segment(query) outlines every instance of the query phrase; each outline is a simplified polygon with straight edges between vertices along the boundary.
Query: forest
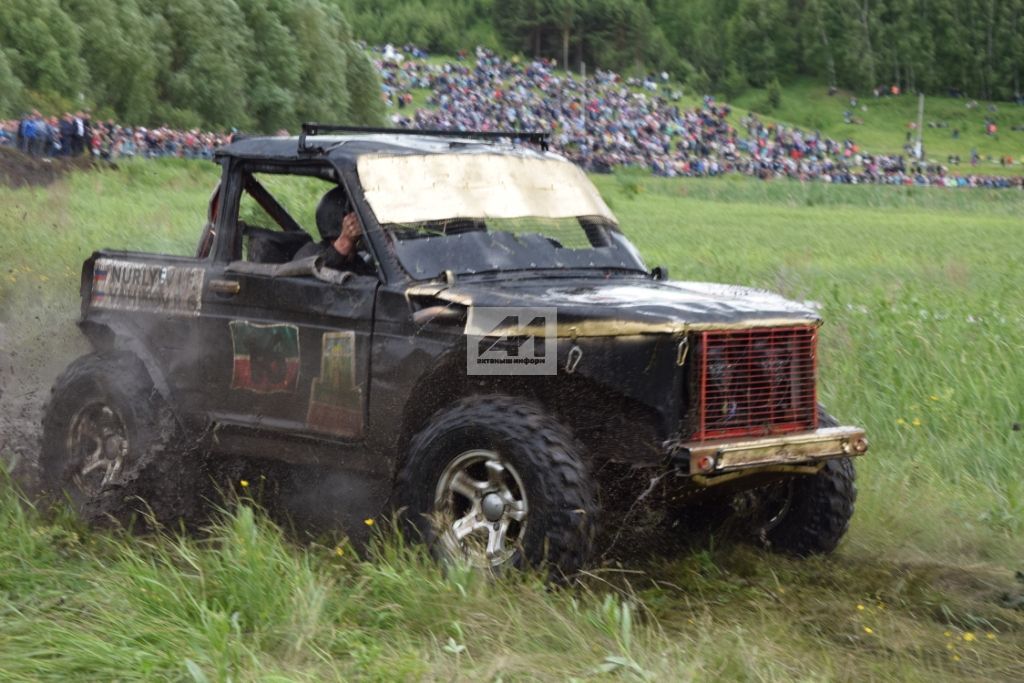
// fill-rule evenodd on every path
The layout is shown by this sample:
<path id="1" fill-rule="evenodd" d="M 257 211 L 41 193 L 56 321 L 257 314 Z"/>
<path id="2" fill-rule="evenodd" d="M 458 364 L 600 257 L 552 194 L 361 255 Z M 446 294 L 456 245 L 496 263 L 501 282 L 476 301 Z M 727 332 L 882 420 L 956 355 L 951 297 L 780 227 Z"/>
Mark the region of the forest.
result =
<path id="1" fill-rule="evenodd" d="M 474 41 L 505 51 L 552 58 L 577 70 L 583 62 L 589 67 L 630 71 L 666 70 L 698 92 L 731 92 L 749 85 L 762 86 L 777 78 L 810 77 L 834 86 L 867 92 L 879 85 L 946 95 L 952 91 L 983 99 L 1014 99 L 1021 92 L 1021 71 L 1024 66 L 1024 0 L 500 0 L 341 0 L 357 36 L 374 44 L 413 42 L 426 49 L 450 54 Z"/>
<path id="2" fill-rule="evenodd" d="M 0 114 L 15 115 L 29 105 L 51 113 L 93 107 L 95 115 L 135 124 L 168 124 L 177 128 L 208 127 L 275 131 L 309 119 L 379 122 L 383 112 L 378 78 L 366 54 L 354 43 L 351 29 L 337 3 L 318 0 L 5 0 L 0 3 Z"/>
<path id="3" fill-rule="evenodd" d="M 383 111 L 376 74 L 361 45 L 414 44 L 433 53 L 451 55 L 479 44 L 507 53 L 549 58 L 573 69 L 610 69 L 633 74 L 665 71 L 695 93 L 717 92 L 735 98 L 747 88 L 804 78 L 865 94 L 878 88 L 996 100 L 1019 99 L 1024 65 L 1024 0 L 493 0 L 38 0 L 5 0 L 0 5 L 0 114 L 15 115 L 28 105 L 54 112 L 90 106 L 121 121 L 273 131 L 307 118 L 379 123 Z"/>

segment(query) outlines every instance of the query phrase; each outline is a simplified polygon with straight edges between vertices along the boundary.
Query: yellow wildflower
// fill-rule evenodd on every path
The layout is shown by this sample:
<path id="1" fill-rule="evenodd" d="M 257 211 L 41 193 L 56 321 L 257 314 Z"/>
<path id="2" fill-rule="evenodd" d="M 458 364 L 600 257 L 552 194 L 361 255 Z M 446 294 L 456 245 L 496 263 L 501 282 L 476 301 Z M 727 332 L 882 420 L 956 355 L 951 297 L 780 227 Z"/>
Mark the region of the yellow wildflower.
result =
<path id="1" fill-rule="evenodd" d="M 911 424 L 915 427 L 919 427 L 922 425 L 922 421 L 918 418 L 914 418 Z"/>
<path id="2" fill-rule="evenodd" d="M 952 632 L 948 630 L 946 630 L 943 635 L 948 638 L 951 637 L 952 637 Z"/>
<path id="3" fill-rule="evenodd" d="M 249 487 L 250 483 L 248 480 L 242 479 L 239 483 L 242 488 L 246 488 Z"/>
<path id="4" fill-rule="evenodd" d="M 866 634 L 873 634 L 873 629 L 867 626 L 864 626 L 863 629 Z"/>
<path id="5" fill-rule="evenodd" d="M 967 642 L 972 642 L 976 640 L 976 636 L 971 632 L 966 632 L 963 637 L 963 640 Z"/>
<path id="6" fill-rule="evenodd" d="M 370 518 L 368 518 L 364 520 L 364 524 L 371 527 L 375 524 L 374 519 Z"/>
<path id="7" fill-rule="evenodd" d="M 898 426 L 902 426 L 906 424 L 905 420 L 903 418 L 899 418 L 895 421 Z"/>
<path id="8" fill-rule="evenodd" d="M 958 662 L 959 661 L 961 660 L 960 656 L 956 654 L 953 655 L 953 660 Z"/>
<path id="9" fill-rule="evenodd" d="M 337 546 L 334 551 L 334 555 L 337 557 L 342 557 L 344 554 L 344 550 L 341 546 Z"/>
<path id="10" fill-rule="evenodd" d="M 858 611 L 864 611 L 865 609 L 864 605 L 862 604 L 858 604 L 857 603 L 856 608 Z"/>
<path id="11" fill-rule="evenodd" d="M 996 640 L 997 638 L 995 634 L 990 632 L 986 634 L 986 638 L 990 640 Z"/>

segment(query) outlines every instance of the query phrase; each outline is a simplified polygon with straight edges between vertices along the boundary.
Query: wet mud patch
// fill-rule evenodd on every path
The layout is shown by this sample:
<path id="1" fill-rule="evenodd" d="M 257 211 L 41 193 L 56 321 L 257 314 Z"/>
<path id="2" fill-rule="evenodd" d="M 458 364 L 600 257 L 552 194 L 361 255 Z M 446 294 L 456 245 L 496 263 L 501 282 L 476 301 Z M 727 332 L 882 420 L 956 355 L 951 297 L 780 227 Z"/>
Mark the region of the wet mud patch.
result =
<path id="1" fill-rule="evenodd" d="M 0 146 L 0 186 L 14 188 L 49 185 L 73 170 L 88 170 L 95 167 L 96 163 L 90 156 L 70 158 L 40 158 L 28 156 L 10 147 Z"/>
<path id="2" fill-rule="evenodd" d="M 62 325 L 39 337 L 36 343 L 30 344 L 15 339 L 15 322 L 0 322 L 0 464 L 8 470 L 16 482 L 29 494 L 39 490 L 38 456 L 42 409 L 54 380 L 67 364 L 84 350 L 84 343 L 74 325 Z"/>

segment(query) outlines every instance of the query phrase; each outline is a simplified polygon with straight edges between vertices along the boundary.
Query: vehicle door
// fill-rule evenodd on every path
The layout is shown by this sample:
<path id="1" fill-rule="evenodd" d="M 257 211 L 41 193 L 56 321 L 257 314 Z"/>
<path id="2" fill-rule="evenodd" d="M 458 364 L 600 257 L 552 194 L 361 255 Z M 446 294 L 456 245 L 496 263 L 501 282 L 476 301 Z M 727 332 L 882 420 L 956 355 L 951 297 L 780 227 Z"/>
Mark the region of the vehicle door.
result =
<path id="1" fill-rule="evenodd" d="M 246 169 L 237 162 L 222 184 L 224 193 L 213 256 L 208 262 L 200 322 L 204 347 L 203 366 L 207 385 L 205 413 L 217 424 L 346 440 L 361 440 L 365 430 L 368 383 L 368 365 L 375 295 L 380 281 L 377 277 L 325 270 L 319 275 L 289 272 L 280 265 L 248 261 L 239 209 L 240 200 L 252 187 Z M 293 218 L 276 215 L 273 219 L 290 231 L 302 229 Z M 271 214 L 284 209 L 275 200 L 267 208 Z M 326 191 L 333 186 L 330 178 L 318 183 Z M 291 174 L 317 169 L 281 168 Z"/>

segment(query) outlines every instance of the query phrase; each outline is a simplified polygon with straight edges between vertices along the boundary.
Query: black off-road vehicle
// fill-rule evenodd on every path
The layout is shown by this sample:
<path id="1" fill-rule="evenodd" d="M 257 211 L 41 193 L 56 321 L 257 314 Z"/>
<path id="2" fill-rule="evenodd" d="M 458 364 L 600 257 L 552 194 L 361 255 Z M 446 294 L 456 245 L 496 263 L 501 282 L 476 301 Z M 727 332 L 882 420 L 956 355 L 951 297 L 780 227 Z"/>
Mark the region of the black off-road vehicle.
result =
<path id="1" fill-rule="evenodd" d="M 138 493 L 158 511 L 182 511 L 202 488 L 199 462 L 225 453 L 338 470 L 360 519 L 398 512 L 438 552 L 491 567 L 537 565 L 571 573 L 592 558 L 598 530 L 624 524 L 639 504 L 669 514 L 690 506 L 734 513 L 770 547 L 800 554 L 832 551 L 847 528 L 855 498 L 853 458 L 868 449 L 863 429 L 838 425 L 816 402 L 818 315 L 811 309 L 766 292 L 731 286 L 667 281 L 663 268 L 648 269 L 595 189 L 578 167 L 547 151 L 544 135 L 471 134 L 357 129 L 307 124 L 298 138 L 251 138 L 233 142 L 216 154 L 223 172 L 194 258 L 100 250 L 83 264 L 81 327 L 96 351 L 75 361 L 57 381 L 44 416 L 42 464 L 48 479 L 84 512 L 118 512 Z M 268 190 L 283 174 L 322 186 L 314 233 L 298 221 L 312 206 L 286 206 L 293 179 L 276 196 Z M 363 228 L 355 255 L 340 269 L 327 264 L 343 216 L 352 211 Z M 246 202 L 259 207 L 271 228 L 247 225 Z"/>

